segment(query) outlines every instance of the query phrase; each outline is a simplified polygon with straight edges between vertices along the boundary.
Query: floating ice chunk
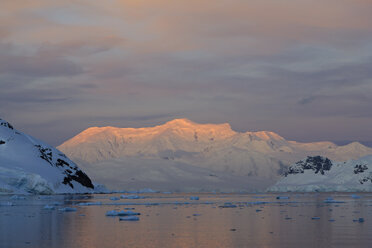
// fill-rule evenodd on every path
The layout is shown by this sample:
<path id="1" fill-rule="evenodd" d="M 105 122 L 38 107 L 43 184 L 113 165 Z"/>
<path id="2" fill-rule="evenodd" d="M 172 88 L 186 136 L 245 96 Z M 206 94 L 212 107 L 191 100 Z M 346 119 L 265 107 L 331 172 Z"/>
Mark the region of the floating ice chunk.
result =
<path id="1" fill-rule="evenodd" d="M 106 212 L 106 216 L 118 216 L 118 212 L 114 210 L 111 210 Z"/>
<path id="2" fill-rule="evenodd" d="M 55 206 L 49 205 L 45 205 L 43 208 L 43 209 L 48 210 L 54 210 L 55 208 Z"/>
<path id="3" fill-rule="evenodd" d="M 13 196 L 9 198 L 12 200 L 25 200 L 26 198 L 22 196 L 14 195 Z"/>
<path id="4" fill-rule="evenodd" d="M 140 213 L 131 211 L 122 211 L 124 210 L 120 211 L 112 210 L 106 212 L 106 216 L 129 216 L 140 215 Z"/>
<path id="5" fill-rule="evenodd" d="M 352 193 L 351 198 L 355 199 L 359 199 L 362 197 L 354 194 L 353 195 Z"/>
<path id="6" fill-rule="evenodd" d="M 119 216 L 119 215 L 123 216 L 124 215 L 124 211 L 119 211 L 111 210 L 113 211 L 108 211 L 106 212 L 106 216 Z"/>
<path id="7" fill-rule="evenodd" d="M 0 202 L 0 206 L 12 206 L 15 205 L 11 202 Z"/>
<path id="8" fill-rule="evenodd" d="M 125 199 L 141 199 L 144 198 L 137 195 L 121 195 L 120 198 Z"/>
<path id="9" fill-rule="evenodd" d="M 261 212 L 263 210 L 259 209 L 254 210 L 257 212 Z"/>
<path id="10" fill-rule="evenodd" d="M 121 199 L 118 197 L 110 197 L 109 199 L 113 201 L 116 201 Z"/>
<path id="11" fill-rule="evenodd" d="M 290 197 L 288 196 L 277 196 L 276 199 L 290 199 Z"/>
<path id="12" fill-rule="evenodd" d="M 121 217 L 120 216 L 119 221 L 139 221 L 139 217 L 135 216 L 127 216 L 125 217 Z"/>
<path id="13" fill-rule="evenodd" d="M 336 220 L 332 219 L 327 220 L 330 222 L 334 222 Z"/>
<path id="14" fill-rule="evenodd" d="M 238 207 L 234 204 L 230 203 L 226 203 L 223 205 L 218 207 L 221 208 L 236 208 Z"/>
<path id="15" fill-rule="evenodd" d="M 322 202 L 327 203 L 345 203 L 342 201 L 337 201 L 332 198 L 333 197 L 329 197 L 327 198 Z"/>
<path id="16" fill-rule="evenodd" d="M 315 220 L 319 220 L 321 218 L 319 217 L 313 217 L 310 219 Z"/>
<path id="17" fill-rule="evenodd" d="M 262 204 L 266 204 L 269 202 L 257 201 L 255 202 L 250 202 L 246 204 L 258 205 Z"/>
<path id="18" fill-rule="evenodd" d="M 201 216 L 201 214 L 193 214 L 193 216 Z"/>
<path id="19" fill-rule="evenodd" d="M 188 199 L 193 200 L 199 200 L 199 197 L 197 196 L 190 196 L 190 198 Z"/>
<path id="20" fill-rule="evenodd" d="M 136 215 L 140 215 L 140 213 L 131 211 L 130 210 L 128 211 L 122 211 L 120 214 L 120 216 L 127 216 Z"/>
<path id="21" fill-rule="evenodd" d="M 60 208 L 59 211 L 68 212 L 75 212 L 78 210 L 75 208 L 70 207 L 66 207 L 64 208 Z"/>
<path id="22" fill-rule="evenodd" d="M 364 218 L 360 218 L 358 219 L 354 219 L 353 222 L 357 222 L 362 223 L 365 221 Z"/>
<path id="23" fill-rule="evenodd" d="M 76 205 L 83 206 L 91 206 L 98 205 L 102 205 L 102 202 L 83 202 Z"/>

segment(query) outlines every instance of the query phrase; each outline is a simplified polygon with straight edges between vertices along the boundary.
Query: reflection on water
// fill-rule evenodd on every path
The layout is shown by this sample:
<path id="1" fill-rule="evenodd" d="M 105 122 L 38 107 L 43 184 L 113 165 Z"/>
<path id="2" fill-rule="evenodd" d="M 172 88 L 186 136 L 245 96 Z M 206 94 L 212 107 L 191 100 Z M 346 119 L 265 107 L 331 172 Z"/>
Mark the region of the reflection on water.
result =
<path id="1" fill-rule="evenodd" d="M 195 201 L 189 200 L 190 194 L 141 194 L 145 199 L 123 199 L 111 202 L 110 197 L 120 195 L 64 196 L 54 196 L 49 199 L 44 197 L 28 196 L 24 199 L 12 199 L 8 196 L 0 196 L 0 247 L 104 247 L 372 247 L 372 194 L 359 194 L 361 199 L 353 199 L 350 194 L 317 194 L 291 194 L 289 199 L 276 199 L 277 195 L 271 194 L 256 195 L 252 194 L 198 194 L 201 200 Z M 119 217 L 106 217 L 105 212 L 111 210 L 122 210 L 129 207 L 141 213 L 140 220 L 135 222 L 119 221 Z M 57 210 L 65 206 L 76 207 L 77 212 L 64 212 Z M 81 206 L 77 204 L 89 202 L 102 202 L 102 205 Z M 55 210 L 46 210 L 42 208 L 47 204 L 58 204 Z M 324 203 L 325 198 L 333 196 L 337 203 Z M 236 204 L 236 208 L 222 208 L 219 206 L 230 206 Z M 358 218 L 364 218 L 365 222 L 359 222 Z M 14 206 L 8 206 L 8 202 L 12 202 Z"/>

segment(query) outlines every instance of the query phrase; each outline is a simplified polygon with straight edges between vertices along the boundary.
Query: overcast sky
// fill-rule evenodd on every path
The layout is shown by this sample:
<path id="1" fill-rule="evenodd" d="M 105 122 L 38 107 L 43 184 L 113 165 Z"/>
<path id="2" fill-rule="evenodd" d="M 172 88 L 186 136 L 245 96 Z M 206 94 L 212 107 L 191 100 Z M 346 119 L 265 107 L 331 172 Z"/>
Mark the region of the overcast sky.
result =
<path id="1" fill-rule="evenodd" d="M 90 126 L 142 127 L 160 124 L 175 118 L 188 118 L 196 122 L 229 123 L 235 131 L 250 131 L 267 130 L 276 132 L 287 139 L 300 141 L 339 140 L 372 141 L 372 0 L 113 0 L 58 0 L 2 0 L 0 10 L 0 117 L 9 121 L 17 128 L 54 145 L 58 145 Z"/>

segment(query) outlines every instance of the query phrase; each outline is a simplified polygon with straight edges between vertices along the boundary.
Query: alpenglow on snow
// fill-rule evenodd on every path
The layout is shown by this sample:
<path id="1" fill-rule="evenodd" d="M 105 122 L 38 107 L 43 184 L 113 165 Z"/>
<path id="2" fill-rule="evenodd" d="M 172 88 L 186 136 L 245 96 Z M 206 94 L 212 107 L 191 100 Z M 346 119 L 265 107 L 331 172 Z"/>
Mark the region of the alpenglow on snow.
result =
<path id="1" fill-rule="evenodd" d="M 0 119 L 0 194 L 15 194 L 20 193 L 43 194 L 66 193 L 81 193 L 92 192 L 94 186 L 90 178 L 74 163 L 61 152 L 55 148 L 47 144 L 17 130 L 10 124 L 4 120 Z"/>
<path id="2" fill-rule="evenodd" d="M 356 159 L 368 155 L 372 155 L 372 149 L 356 142 L 341 147 L 331 142 L 322 142 L 304 143 L 288 140 L 273 132 L 268 131 L 250 132 L 235 132 L 228 123 L 220 124 L 199 124 L 186 119 L 175 119 L 164 124 L 152 127 L 137 128 L 93 127 L 87 129 L 57 147 L 71 158 L 95 180 L 101 182 L 110 188 L 115 189 L 121 188 L 134 190 L 144 188 L 166 191 L 242 191 L 263 190 L 272 185 L 279 179 L 281 174 L 293 163 L 307 156 L 325 156 L 336 161 L 345 161 L 349 159 Z"/>

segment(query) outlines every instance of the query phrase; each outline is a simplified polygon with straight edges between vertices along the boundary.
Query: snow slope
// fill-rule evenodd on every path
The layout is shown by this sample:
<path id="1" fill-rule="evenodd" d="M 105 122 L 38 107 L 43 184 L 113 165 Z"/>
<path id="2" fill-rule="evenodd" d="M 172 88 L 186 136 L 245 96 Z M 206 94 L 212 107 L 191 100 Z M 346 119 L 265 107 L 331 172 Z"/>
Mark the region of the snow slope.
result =
<path id="1" fill-rule="evenodd" d="M 372 154 L 372 149 L 355 142 L 345 146 L 338 146 L 330 142 L 302 143 L 287 140 L 275 133 L 267 131 L 242 133 L 233 131 L 229 124 L 198 124 L 186 119 L 177 119 L 155 127 L 136 128 L 96 127 L 89 128 L 57 147 L 76 162 L 90 174 L 94 175 L 94 179 L 110 186 L 110 179 L 104 175 L 105 171 L 98 175 L 94 171 L 100 166 L 115 165 L 123 171 L 134 172 L 125 161 L 130 158 L 135 160 L 139 171 L 154 170 L 149 161 L 156 161 L 160 177 L 160 163 L 176 166 L 178 164 L 188 165 L 193 168 L 199 168 L 212 172 L 222 173 L 231 176 L 232 181 L 234 177 L 245 177 L 247 182 L 254 178 L 265 180 L 272 183 L 276 182 L 282 172 L 292 163 L 309 155 L 321 155 L 340 161 Z M 147 167 L 141 166 L 141 159 Z M 112 175 L 111 180 L 119 180 Z"/>
<path id="2" fill-rule="evenodd" d="M 301 160 L 290 166 L 284 176 L 273 186 L 268 189 L 268 191 L 275 192 L 286 192 L 290 191 L 297 192 L 332 191 L 351 192 L 363 191 L 368 192 L 372 192 L 372 155 L 355 160 L 350 160 L 346 162 L 340 162 L 332 161 L 327 158 L 319 156 L 311 157 Z"/>
<path id="3" fill-rule="evenodd" d="M 58 150 L 30 136 L 16 130 L 7 122 L 0 119 L 0 193 L 27 193 L 42 194 L 65 193 L 76 193 L 91 192 L 94 188 L 90 178 L 62 153 Z"/>
<path id="4" fill-rule="evenodd" d="M 135 190 L 150 188 L 157 191 L 186 192 L 237 192 L 235 191 L 247 192 L 262 191 L 272 184 L 268 181 L 253 177 L 249 178 L 245 176 L 234 175 L 227 173 L 215 171 L 171 160 L 166 160 L 158 158 L 148 159 L 129 157 L 127 158 L 121 158 L 102 161 L 91 164 L 87 164 L 83 163 L 79 164 L 80 168 L 89 170 L 89 175 L 96 181 L 105 182 L 113 190 Z"/>

